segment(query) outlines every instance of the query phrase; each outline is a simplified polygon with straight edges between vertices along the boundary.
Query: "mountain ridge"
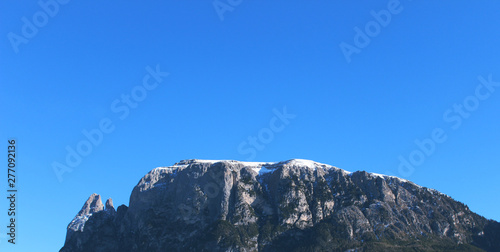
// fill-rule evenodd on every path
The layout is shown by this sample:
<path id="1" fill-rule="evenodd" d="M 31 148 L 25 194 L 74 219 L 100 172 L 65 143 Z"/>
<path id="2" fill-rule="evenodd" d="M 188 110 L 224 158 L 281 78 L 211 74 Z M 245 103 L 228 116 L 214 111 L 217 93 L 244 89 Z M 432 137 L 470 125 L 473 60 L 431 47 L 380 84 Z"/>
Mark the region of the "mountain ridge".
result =
<path id="1" fill-rule="evenodd" d="M 122 204 L 116 211 L 103 211 L 102 204 L 85 219 L 79 213 L 69 225 L 65 244 L 61 251 L 160 251 L 166 249 L 177 251 L 274 251 L 278 250 L 305 251 L 344 251 L 352 248 L 361 251 L 400 251 L 408 246 L 426 251 L 433 251 L 436 246 L 445 249 L 459 249 L 483 251 L 498 251 L 500 230 L 498 222 L 487 219 L 472 212 L 467 206 L 436 190 L 423 187 L 405 179 L 362 171 L 351 172 L 329 165 L 302 159 L 294 159 L 278 162 L 243 162 L 232 160 L 212 160 L 191 159 L 178 162 L 172 166 L 155 168 L 145 175 L 133 189 L 128 207 Z M 75 230 L 75 218 L 79 225 Z M 92 195 L 93 201 L 98 196 Z"/>

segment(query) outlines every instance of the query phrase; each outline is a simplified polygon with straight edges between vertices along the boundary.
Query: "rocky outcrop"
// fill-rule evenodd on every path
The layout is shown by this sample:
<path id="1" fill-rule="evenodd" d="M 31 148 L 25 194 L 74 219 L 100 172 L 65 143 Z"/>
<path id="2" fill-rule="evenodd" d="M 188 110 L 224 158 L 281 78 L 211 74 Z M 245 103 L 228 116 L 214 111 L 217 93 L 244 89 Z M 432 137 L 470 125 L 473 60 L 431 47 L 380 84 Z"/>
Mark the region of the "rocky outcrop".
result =
<path id="1" fill-rule="evenodd" d="M 110 197 L 106 202 L 105 206 L 105 210 L 109 212 L 114 213 L 115 211 L 115 209 L 113 205 L 113 201 Z"/>
<path id="2" fill-rule="evenodd" d="M 82 232 L 84 228 L 85 224 L 89 218 L 91 216 L 95 213 L 102 211 L 104 207 L 102 203 L 100 195 L 96 194 L 92 194 L 86 201 L 81 209 L 75 217 L 70 223 L 67 228 L 66 243 L 70 239 L 75 232 Z"/>
<path id="3" fill-rule="evenodd" d="M 332 166 L 306 160 L 292 160 L 274 163 L 241 162 L 233 161 L 186 160 L 169 167 L 156 168 L 144 176 L 133 190 L 130 198 L 129 207 L 122 205 L 115 211 L 111 200 L 107 200 L 105 209 L 98 195 L 92 195 L 69 226 L 65 245 L 60 251 L 303 251 L 344 251 L 350 249 L 361 251 L 400 251 L 404 248 L 426 251 L 462 249 L 472 251 L 499 251 L 500 224 L 471 212 L 467 206 L 441 193 L 399 178 L 360 171 L 351 173 Z"/>

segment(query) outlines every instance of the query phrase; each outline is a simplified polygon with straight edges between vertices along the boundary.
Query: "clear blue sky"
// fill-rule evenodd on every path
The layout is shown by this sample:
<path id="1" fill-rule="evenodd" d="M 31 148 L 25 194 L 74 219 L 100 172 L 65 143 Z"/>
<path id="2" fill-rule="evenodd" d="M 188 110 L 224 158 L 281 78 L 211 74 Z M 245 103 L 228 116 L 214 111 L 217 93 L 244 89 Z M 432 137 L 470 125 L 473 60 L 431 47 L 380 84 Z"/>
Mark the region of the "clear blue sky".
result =
<path id="1" fill-rule="evenodd" d="M 155 167 L 171 165 L 184 158 L 274 161 L 301 158 L 331 164 L 350 171 L 361 170 L 399 176 L 450 195 L 486 217 L 499 220 L 500 162 L 500 88 L 491 83 L 486 88 L 478 79 L 479 75 L 500 82 L 500 37 L 498 32 L 500 4 L 494 1 L 400 1 L 399 5 L 390 1 L 372 1 L 363 5 L 352 1 L 244 1 L 233 7 L 221 0 L 219 6 L 223 21 L 211 1 L 149 1 L 145 3 L 106 1 L 72 1 L 45 9 L 33 1 L 1 1 L 0 9 L 0 76 L 1 138 L 5 155 L 7 151 L 7 139 L 17 139 L 18 199 L 18 243 L 14 248 L 6 243 L 6 171 L 1 172 L 0 185 L 2 189 L 0 251 L 56 251 L 63 245 L 67 226 L 91 193 L 113 198 L 116 206 L 128 203 L 130 193 L 141 177 Z M 103 120 L 114 130 L 105 134 L 72 171 L 63 174 L 61 183 L 53 169 L 54 161 L 66 166 L 67 146 L 84 151 L 86 138 L 81 131 L 96 129 Z M 156 80 L 145 70 L 149 66 L 170 73 L 153 89 Z M 414 160 L 413 171 L 398 169 L 401 157 Z M 426 152 L 420 150 L 415 141 L 430 138 L 434 133 L 433 145 L 426 141 Z M 128 105 L 120 96 L 132 93 L 141 101 Z M 286 107 L 290 118 L 283 120 L 272 119 Z M 346 57 L 340 46 L 347 44 L 356 51 Z M 142 86 L 145 75 L 147 79 L 148 91 Z M 371 13 L 380 13 L 379 22 Z M 357 34 L 357 26 L 365 35 Z"/>

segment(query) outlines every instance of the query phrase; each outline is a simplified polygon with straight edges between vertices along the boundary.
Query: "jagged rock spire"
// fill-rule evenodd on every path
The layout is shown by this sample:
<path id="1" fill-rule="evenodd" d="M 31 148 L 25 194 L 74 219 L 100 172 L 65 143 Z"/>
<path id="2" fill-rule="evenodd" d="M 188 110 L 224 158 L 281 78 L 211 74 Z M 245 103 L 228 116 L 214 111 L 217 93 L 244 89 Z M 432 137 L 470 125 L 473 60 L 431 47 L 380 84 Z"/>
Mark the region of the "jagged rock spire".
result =
<path id="1" fill-rule="evenodd" d="M 100 195 L 94 193 L 94 194 L 91 195 L 85 203 L 82 208 L 79 212 L 77 216 L 92 214 L 99 211 L 104 210 L 104 206 L 102 202 L 101 197 Z"/>
<path id="2" fill-rule="evenodd" d="M 115 212 L 115 209 L 113 205 L 113 201 L 112 198 L 111 198 L 107 199 L 107 200 L 105 204 L 105 210 L 111 212 Z"/>
<path id="3" fill-rule="evenodd" d="M 83 230 L 85 223 L 91 215 L 97 212 L 104 210 L 104 206 L 101 200 L 101 196 L 97 194 L 93 193 L 87 200 L 84 204 L 80 211 L 78 213 L 68 226 L 67 230 L 79 231 L 83 231 Z"/>

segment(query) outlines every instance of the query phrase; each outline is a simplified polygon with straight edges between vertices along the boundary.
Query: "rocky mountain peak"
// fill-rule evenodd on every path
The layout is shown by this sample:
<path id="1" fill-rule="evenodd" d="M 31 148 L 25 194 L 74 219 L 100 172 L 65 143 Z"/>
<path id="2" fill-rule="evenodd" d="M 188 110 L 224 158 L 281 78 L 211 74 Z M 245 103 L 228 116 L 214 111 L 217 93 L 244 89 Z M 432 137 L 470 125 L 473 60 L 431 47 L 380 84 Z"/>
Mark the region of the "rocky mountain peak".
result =
<path id="1" fill-rule="evenodd" d="M 101 196 L 94 193 L 87 200 L 84 204 L 81 209 L 71 222 L 68 225 L 67 229 L 66 242 L 71 237 L 72 237 L 75 232 L 82 232 L 87 221 L 93 214 L 101 211 L 105 208 L 101 200 Z"/>
<path id="2" fill-rule="evenodd" d="M 77 215 L 78 216 L 83 216 L 95 213 L 100 211 L 104 209 L 104 206 L 102 202 L 101 197 L 100 195 L 93 193 L 87 200 Z"/>
<path id="3" fill-rule="evenodd" d="M 243 162 L 231 160 L 210 160 L 192 159 L 181 161 L 171 166 L 155 168 L 145 175 L 134 188 L 130 197 L 129 207 L 121 205 L 115 213 L 111 198 L 106 203 L 105 212 L 99 195 L 92 195 L 68 227 L 66 242 L 61 251 L 274 251 L 400 251 L 404 249 L 423 251 L 461 250 L 466 251 L 500 251 L 500 224 L 473 213 L 465 204 L 455 201 L 449 196 L 400 178 L 361 171 L 349 172 L 330 165 L 302 159 L 295 159 L 279 162 Z"/>
<path id="4" fill-rule="evenodd" d="M 108 198 L 105 204 L 105 209 L 106 211 L 110 211 L 114 212 L 115 210 L 114 205 L 113 207 L 113 202 L 112 198 Z"/>

